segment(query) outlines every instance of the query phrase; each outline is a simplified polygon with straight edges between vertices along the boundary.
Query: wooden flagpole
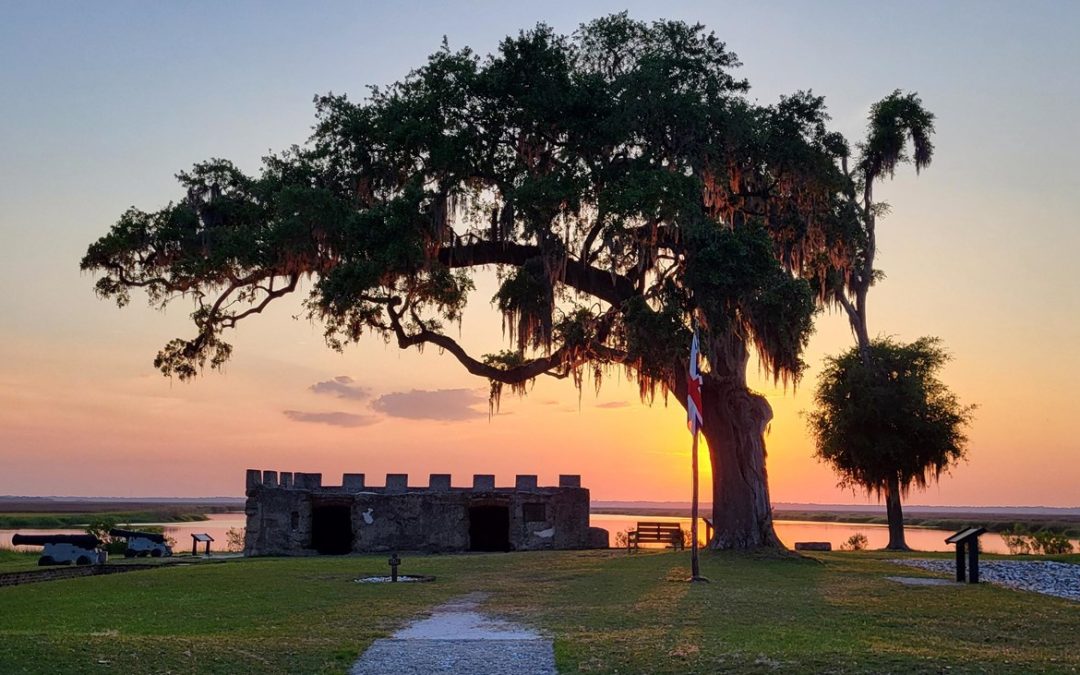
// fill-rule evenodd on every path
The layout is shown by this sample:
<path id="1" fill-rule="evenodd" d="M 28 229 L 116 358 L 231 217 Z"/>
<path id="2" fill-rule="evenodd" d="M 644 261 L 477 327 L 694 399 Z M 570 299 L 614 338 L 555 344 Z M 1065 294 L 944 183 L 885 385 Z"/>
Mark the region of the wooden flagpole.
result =
<path id="1" fill-rule="evenodd" d="M 700 574 L 698 548 L 698 505 L 699 497 L 698 476 L 699 472 L 698 463 L 698 434 L 695 423 L 692 446 L 692 477 L 693 475 L 691 536 L 692 544 L 692 572 L 691 581 L 703 580 Z"/>

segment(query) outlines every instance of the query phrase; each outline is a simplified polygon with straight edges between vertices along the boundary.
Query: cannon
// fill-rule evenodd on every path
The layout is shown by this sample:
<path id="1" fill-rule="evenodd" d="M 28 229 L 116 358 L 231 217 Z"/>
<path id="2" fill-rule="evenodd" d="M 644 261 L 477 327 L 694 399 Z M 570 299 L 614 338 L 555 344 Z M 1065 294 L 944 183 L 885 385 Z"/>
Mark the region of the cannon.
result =
<path id="1" fill-rule="evenodd" d="M 111 538 L 125 538 L 127 542 L 124 554 L 126 558 L 150 556 L 155 557 L 170 557 L 173 549 L 167 544 L 164 534 L 113 528 L 108 531 Z"/>
<path id="2" fill-rule="evenodd" d="M 15 534 L 12 538 L 12 544 L 18 546 L 22 545 L 43 546 L 42 554 L 38 561 L 40 566 L 53 565 L 65 565 L 73 563 L 77 565 L 102 564 L 107 561 L 107 553 L 99 548 L 102 542 L 95 535 L 85 534 L 80 535 L 60 534 L 32 535 Z"/>

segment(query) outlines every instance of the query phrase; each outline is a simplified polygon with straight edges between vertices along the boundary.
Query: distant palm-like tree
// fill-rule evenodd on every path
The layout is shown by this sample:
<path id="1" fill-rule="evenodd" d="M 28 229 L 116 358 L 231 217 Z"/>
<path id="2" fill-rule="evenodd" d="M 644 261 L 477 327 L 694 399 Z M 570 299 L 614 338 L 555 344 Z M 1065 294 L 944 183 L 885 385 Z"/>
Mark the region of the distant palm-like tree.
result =
<path id="1" fill-rule="evenodd" d="M 926 338 L 906 346 L 887 341 L 872 342 L 867 323 L 867 297 L 869 289 L 882 275 L 875 267 L 877 218 L 888 210 L 888 204 L 874 201 L 874 187 L 880 179 L 893 177 L 899 164 L 913 163 L 917 173 L 930 164 L 933 154 L 934 115 L 926 110 L 917 94 L 895 91 L 871 107 L 866 139 L 858 145 L 859 156 L 852 168 L 844 159 L 842 166 L 848 177 L 847 212 L 857 246 L 846 269 L 829 271 L 823 284 L 831 301 L 843 307 L 857 342 L 854 356 L 860 365 L 865 386 L 873 385 L 874 397 L 867 391 L 848 390 L 848 399 L 829 401 L 828 393 L 852 386 L 854 381 L 838 382 L 835 377 L 854 377 L 849 353 L 832 360 L 819 381 L 819 405 L 832 404 L 832 410 L 821 410 L 813 416 L 811 427 L 818 440 L 817 453 L 835 466 L 847 482 L 862 485 L 885 499 L 890 533 L 888 549 L 907 550 L 904 534 L 901 498 L 911 484 L 924 485 L 930 469 L 934 478 L 951 459 L 961 455 L 960 446 L 944 446 L 930 450 L 933 459 L 926 459 L 910 438 L 902 438 L 902 429 L 919 422 L 930 401 L 908 398 L 904 408 L 881 409 L 873 398 L 883 396 L 887 388 L 899 386 L 898 380 L 886 377 L 887 363 L 904 356 L 917 359 L 936 370 L 946 358 L 936 339 Z M 860 418 L 860 425 L 846 425 L 844 433 L 863 434 L 872 429 L 874 436 L 861 436 L 844 441 L 837 436 L 842 428 L 826 429 L 824 425 L 841 423 L 850 418 Z M 896 391 L 888 396 L 903 398 L 912 393 Z M 898 417 L 905 414 L 915 416 L 906 422 Z M 878 420 L 862 419 L 863 415 L 879 416 Z"/>

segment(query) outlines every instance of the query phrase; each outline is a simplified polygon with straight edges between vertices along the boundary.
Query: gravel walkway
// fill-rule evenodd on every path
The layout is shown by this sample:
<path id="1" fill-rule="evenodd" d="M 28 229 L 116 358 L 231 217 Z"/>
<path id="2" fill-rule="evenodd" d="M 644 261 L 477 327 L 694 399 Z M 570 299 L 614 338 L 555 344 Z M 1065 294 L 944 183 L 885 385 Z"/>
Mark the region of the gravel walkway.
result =
<path id="1" fill-rule="evenodd" d="M 980 579 L 992 583 L 1018 589 L 1031 591 L 1073 600 L 1080 601 L 1080 565 L 1048 561 L 984 561 L 979 563 Z M 890 562 L 944 574 L 955 575 L 955 562 L 951 560 L 931 559 L 895 559 Z"/>
<path id="2" fill-rule="evenodd" d="M 375 641 L 353 666 L 350 675 L 371 675 L 391 673 L 395 675 L 421 675 L 431 673 L 482 675 L 556 675 L 552 642 L 526 627 L 488 617 L 475 610 L 484 595 L 471 594 L 435 608 L 431 617 L 414 622 L 388 638 Z"/>

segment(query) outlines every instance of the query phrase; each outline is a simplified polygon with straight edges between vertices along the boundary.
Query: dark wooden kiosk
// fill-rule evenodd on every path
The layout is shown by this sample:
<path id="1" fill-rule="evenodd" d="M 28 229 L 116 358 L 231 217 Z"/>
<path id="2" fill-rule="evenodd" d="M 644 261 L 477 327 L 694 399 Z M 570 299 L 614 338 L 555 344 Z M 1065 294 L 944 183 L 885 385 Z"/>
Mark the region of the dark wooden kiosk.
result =
<path id="1" fill-rule="evenodd" d="M 958 582 L 967 582 L 974 584 L 979 582 L 978 553 L 979 555 L 978 537 L 987 531 L 982 527 L 974 527 L 957 532 L 946 539 L 944 543 L 956 545 L 956 578 Z M 969 568 L 965 575 L 965 567 Z M 966 549 L 966 562 L 965 559 L 965 547 Z"/>
<path id="2" fill-rule="evenodd" d="M 199 543 L 205 543 L 205 555 L 209 556 L 211 552 L 210 549 L 211 543 L 215 540 L 207 533 L 193 533 L 191 536 L 193 540 L 192 553 L 193 556 L 197 555 L 197 548 Z"/>

